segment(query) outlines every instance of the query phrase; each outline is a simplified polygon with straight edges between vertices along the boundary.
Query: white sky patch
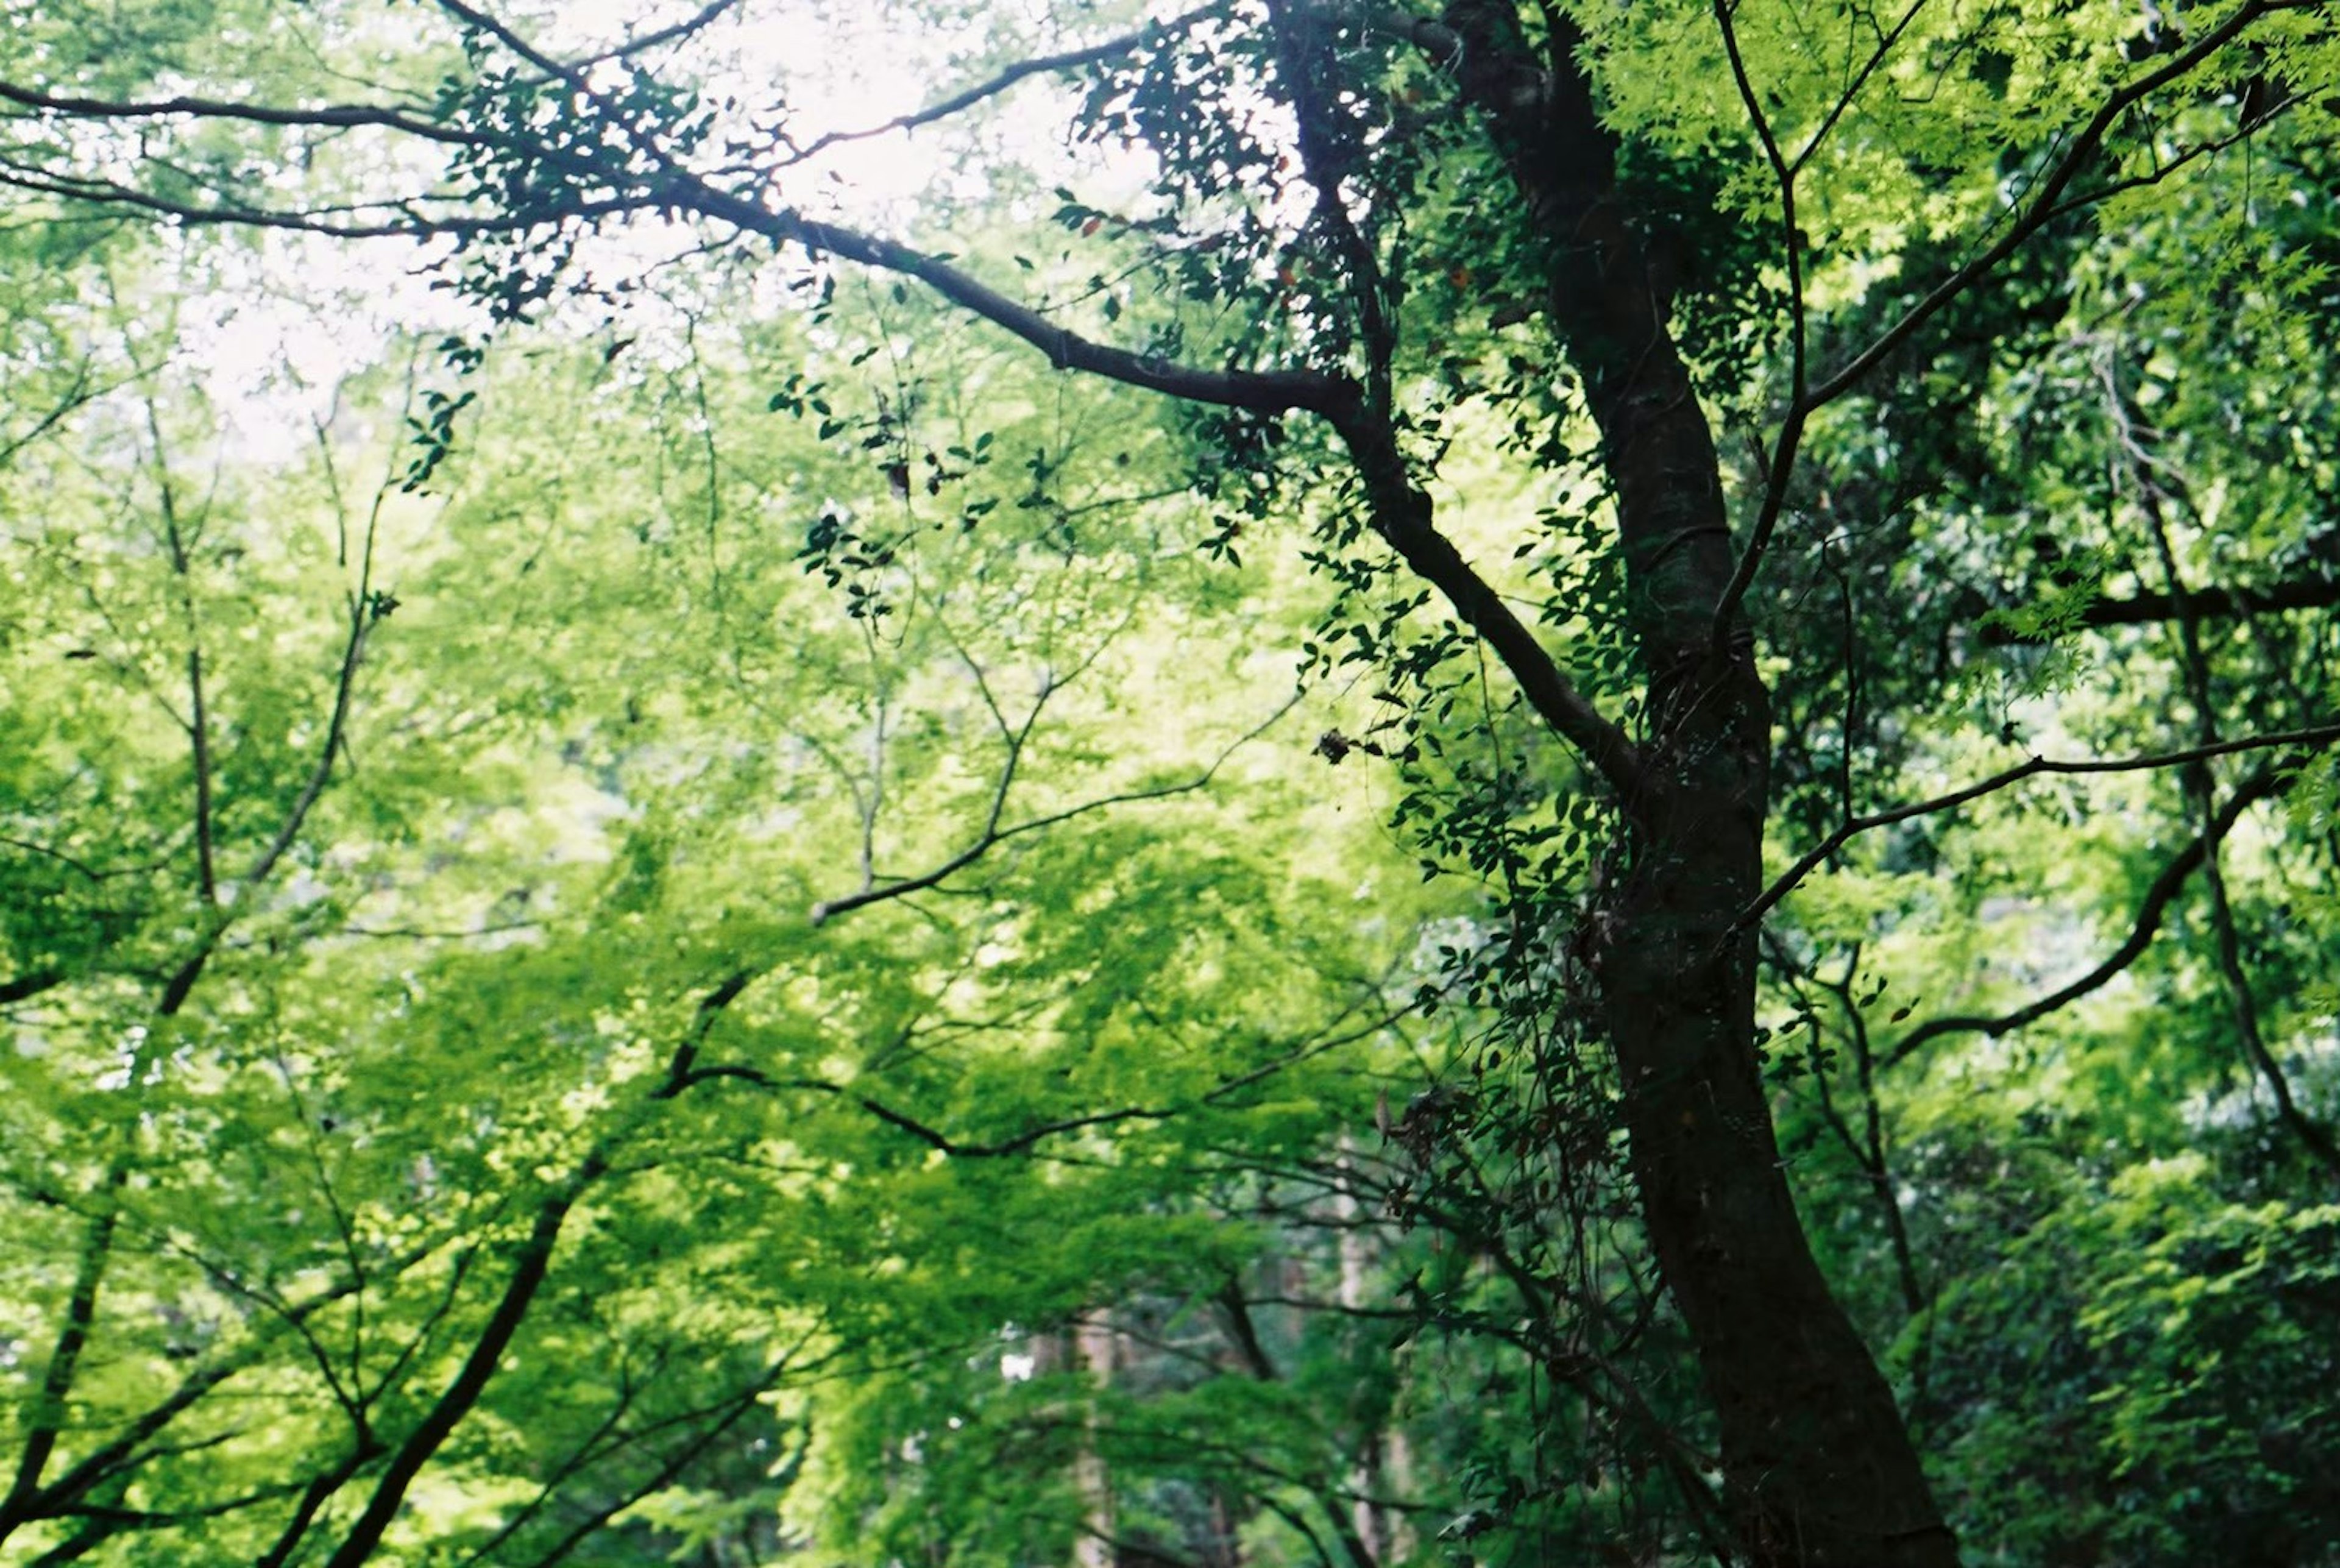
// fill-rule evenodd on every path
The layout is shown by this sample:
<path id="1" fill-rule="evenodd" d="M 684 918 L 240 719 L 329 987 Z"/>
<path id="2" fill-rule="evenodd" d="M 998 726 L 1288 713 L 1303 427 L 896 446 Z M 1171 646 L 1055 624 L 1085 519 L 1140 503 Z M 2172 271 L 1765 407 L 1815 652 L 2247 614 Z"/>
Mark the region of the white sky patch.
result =
<path id="1" fill-rule="evenodd" d="M 286 456 L 313 442 L 315 424 L 332 416 L 339 385 L 402 331 L 425 338 L 478 328 L 478 314 L 448 293 L 432 250 L 399 241 L 352 243 L 278 232 L 206 259 L 215 284 L 181 307 L 183 340 L 216 405 L 234 422 L 240 451 L 263 459 Z M 867 131 L 985 79 L 1011 55 L 989 61 L 975 22 L 954 33 L 914 3 L 818 5 L 818 0 L 778 0 L 743 7 L 680 47 L 655 52 L 649 62 L 669 81 L 696 82 L 709 100 L 736 99 L 735 127 L 785 111 L 788 136 L 801 147 L 829 133 Z M 1072 89 L 1065 77 L 1030 77 L 975 111 L 981 145 L 960 121 L 838 142 L 775 175 L 774 202 L 893 237 L 937 242 L 915 231 L 941 201 L 978 202 L 988 193 L 987 168 L 1003 163 L 1040 169 L 1049 184 L 1080 177 L 1129 193 L 1143 180 L 1136 157 L 1066 144 Z M 588 0 L 558 5 L 504 5 L 497 12 L 535 45 L 567 58 L 604 51 L 620 39 L 679 18 L 696 6 Z M 650 273 L 699 243 L 694 230 L 650 218 L 611 227 L 580 248 L 576 273 L 604 283 Z M 1036 53 L 1114 36 L 1132 21 L 1091 14 L 1061 19 L 1064 7 L 1039 0 L 1006 15 Z M 278 190 L 274 198 L 297 205 L 298 191 Z"/>

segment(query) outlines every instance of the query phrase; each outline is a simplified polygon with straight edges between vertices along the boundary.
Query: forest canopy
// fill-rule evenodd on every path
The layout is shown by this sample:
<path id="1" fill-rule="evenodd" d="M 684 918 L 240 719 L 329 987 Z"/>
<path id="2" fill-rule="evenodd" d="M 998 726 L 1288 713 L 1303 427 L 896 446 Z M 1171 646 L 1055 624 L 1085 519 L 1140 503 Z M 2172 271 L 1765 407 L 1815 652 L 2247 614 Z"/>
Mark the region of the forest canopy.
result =
<path id="1" fill-rule="evenodd" d="M 1839 0 L 1215 0 L 1181 11 L 1122 1 L 44 0 L 0 29 L 0 707 L 1 1556 L 25 1563 L 950 1565 L 1205 1568 L 1731 1563 L 1775 1568 L 2340 1563 L 2340 15 L 2328 0 L 2000 6 Z"/>

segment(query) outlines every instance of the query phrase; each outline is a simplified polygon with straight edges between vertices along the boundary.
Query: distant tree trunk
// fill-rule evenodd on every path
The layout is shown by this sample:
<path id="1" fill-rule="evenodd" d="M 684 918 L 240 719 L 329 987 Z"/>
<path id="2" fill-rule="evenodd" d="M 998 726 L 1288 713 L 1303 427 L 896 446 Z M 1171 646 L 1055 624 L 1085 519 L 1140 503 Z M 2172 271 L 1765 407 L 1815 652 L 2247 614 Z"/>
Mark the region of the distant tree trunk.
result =
<path id="1" fill-rule="evenodd" d="M 1093 1436 L 1085 1434 L 1075 1466 L 1076 1483 L 1088 1507 L 1083 1533 L 1076 1540 L 1074 1568 L 1115 1568 L 1115 1513 L 1109 1473 L 1096 1449 Z M 1110 1386 L 1116 1365 L 1115 1336 L 1108 1320 L 1101 1314 L 1081 1321 L 1071 1337 L 1076 1365 L 1090 1374 L 1097 1390 Z"/>
<path id="2" fill-rule="evenodd" d="M 1412 1555 L 1414 1542 L 1403 1518 L 1378 1503 L 1393 1477 L 1402 1476 L 1407 1466 L 1403 1433 L 1392 1425 L 1363 1429 L 1358 1434 L 1357 1464 L 1348 1484 L 1357 1495 L 1352 1506 L 1354 1537 L 1364 1543 L 1376 1563 L 1396 1563 Z M 1337 1301 L 1344 1309 L 1358 1311 L 1374 1301 L 1363 1205 L 1348 1180 L 1352 1146 L 1344 1136 L 1340 1161 L 1344 1182 L 1334 1203 L 1340 1228 Z"/>

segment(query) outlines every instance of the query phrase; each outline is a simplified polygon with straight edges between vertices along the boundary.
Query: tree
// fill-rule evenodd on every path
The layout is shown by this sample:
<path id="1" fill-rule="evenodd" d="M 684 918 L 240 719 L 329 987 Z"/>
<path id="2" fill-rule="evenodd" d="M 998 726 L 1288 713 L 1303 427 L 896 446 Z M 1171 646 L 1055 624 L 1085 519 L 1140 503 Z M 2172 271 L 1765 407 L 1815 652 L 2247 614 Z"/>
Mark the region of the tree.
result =
<path id="1" fill-rule="evenodd" d="M 2182 509 L 2210 566 L 2220 531 L 2180 433 L 2206 406 L 2155 425 L 2123 352 L 2106 353 L 2121 511 L 2153 522 L 2155 574 L 2030 494 L 2031 561 L 2009 559 L 2005 454 L 1946 403 L 2064 396 L 2046 331 L 2108 275 L 2180 296 L 2199 317 L 2297 332 L 2328 277 L 2329 223 L 2257 216 L 2256 181 L 2306 194 L 2329 172 L 2316 93 L 2340 68 L 2328 5 L 2244 0 L 2188 14 L 1960 15 L 1788 5 L 1608 10 L 1454 0 L 1440 13 L 1286 0 L 1213 5 L 1000 65 L 903 124 L 937 124 L 1043 74 L 1086 80 L 1076 134 L 1133 150 L 1140 171 L 1117 188 L 1056 197 L 1063 262 L 957 259 L 822 213 L 803 185 L 836 141 L 691 70 L 743 12 L 724 4 L 557 54 L 520 17 L 438 0 L 444 36 L 405 82 L 324 102 L 180 50 L 161 93 L 76 84 L 36 51 L 0 90 L 21 111 L 5 175 L 19 191 L 174 219 L 437 242 L 447 270 L 497 322 L 524 321 L 595 278 L 572 269 L 598 228 L 679 219 L 719 252 L 788 252 L 794 278 L 825 293 L 840 263 L 914 282 L 1038 350 L 1056 369 L 1165 395 L 1190 410 L 1194 479 L 1220 509 L 1209 551 L 1234 560 L 1272 519 L 1304 517 L 1338 597 L 1318 654 L 1371 668 L 1407 715 L 1381 740 L 1415 786 L 1404 816 L 1433 855 L 1472 866 L 1497 889 L 1491 938 L 1457 966 L 1517 1032 L 1561 1043 L 1534 1058 L 1545 1077 L 1581 1071 L 1580 1040 L 1600 1041 L 1645 1235 L 1701 1373 L 1735 1550 L 1760 1563 L 1938 1563 L 1957 1556 L 1889 1384 L 1812 1255 L 1776 1133 L 1758 993 L 1768 928 L 1788 990 L 1829 983 L 1854 1016 L 1876 982 L 1819 974 L 1827 921 L 1797 922 L 1790 897 L 1826 867 L 1859 869 L 1861 837 L 1933 822 L 2045 778 L 2170 774 L 2186 779 L 2222 973 L 2241 1047 L 2301 1145 L 2330 1156 L 2257 1021 L 2218 849 L 2236 819 L 2337 736 L 2321 670 L 2281 717 L 2221 700 L 2201 625 L 2222 604 L 2252 627 L 2332 598 L 2329 571 L 2196 586 L 2172 531 Z M 1966 696 L 1978 674 L 2048 677 L 2056 639 L 2176 618 L 2192 729 L 2167 743 L 2009 761 Z M 1543 476 L 1538 520 L 1465 550 L 1434 476 L 1477 444 L 1501 441 Z M 1481 650 L 1509 677 L 1487 724 L 1514 747 L 1492 770 L 1463 766 L 1442 736 Z M 2157 273 L 2141 235 L 2186 232 L 2246 188 L 2234 243 L 2182 281 Z M 1877 1124 L 1841 1138 L 1889 1231 L 1902 1221 Z M 1936 1019 L 1933 1034 L 2027 1024 L 2070 1001 L 2058 990 L 2000 1017 Z M 812 541 L 850 575 L 888 545 L 833 527 Z M 2276 770 L 2220 798 L 2211 765 L 2261 753 Z M 1838 586 L 1843 615 L 1813 616 L 1790 561 Z M 830 394 L 774 368 L 775 401 L 823 414 Z M 1945 758 L 1977 773 L 1928 794 L 1898 780 Z M 1895 585 L 1887 542 L 1907 541 L 1938 579 Z M 870 452 L 904 437 L 899 403 L 871 413 Z M 324 184 L 272 198 L 272 176 L 305 166 Z M 1927 632 L 1944 649 L 1930 673 L 1899 656 Z M 1784 869 L 1766 878 L 1766 832 L 1785 822 Z M 349 12 L 319 35 L 336 48 L 359 32 Z M 1033 303 L 990 279 L 1013 276 L 1051 293 Z M 1775 695 L 1799 710 L 1775 749 Z M 918 481 L 905 446 L 888 481 Z"/>
<path id="2" fill-rule="evenodd" d="M 1147 673 L 1212 572 L 1178 549 L 1140 571 L 1067 555 L 1065 527 L 1173 528 L 1112 459 L 1149 439 L 1142 426 L 1003 419 L 1004 436 L 1053 452 L 1061 507 L 1012 510 L 954 570 L 942 549 L 886 579 L 885 601 L 845 599 L 761 534 L 767 512 L 812 495 L 878 511 L 888 481 L 809 440 L 734 446 L 736 429 L 773 426 L 765 389 L 729 368 L 771 340 L 687 323 L 620 368 L 603 342 L 483 358 L 478 452 L 441 456 L 421 495 L 402 432 L 431 425 L 407 354 L 228 409 L 200 393 L 200 315 L 235 253 L 161 258 L 128 235 L 94 284 L 15 301 L 24 339 L 77 349 L 86 370 L 19 392 L 35 410 L 61 386 L 99 385 L 12 456 L 14 607 L 4 660 L 20 749 L 5 775 L 8 1155 L 0 1169 L 8 1454 L 0 1532 L 26 1560 L 329 1562 L 432 1553 L 505 1564 L 630 1561 L 682 1541 L 745 1562 L 779 1551 L 778 1500 L 808 1460 L 808 1387 L 996 1340 L 1006 1322 L 1050 1323 L 1120 1277 L 1235 1268 L 1251 1238 L 1205 1237 L 1167 1205 L 1213 1143 L 1266 1153 L 1364 1114 L 1358 1051 L 1387 1037 L 1389 953 L 1293 918 L 1324 888 L 1238 835 L 1200 857 L 1145 819 L 1279 792 L 1277 773 L 1236 783 L 1288 705 L 1195 658 L 1167 660 L 1218 710 L 1186 714 Z M 1123 701 L 1194 727 L 1192 745 L 1104 746 L 1093 737 Z M 335 308 L 292 293 L 236 303 L 295 337 Z M 953 498 L 995 510 L 1020 479 L 967 472 Z M 1116 916 L 1133 904 L 1179 906 L 1176 928 Z M 922 902 L 943 868 L 958 899 Z"/>

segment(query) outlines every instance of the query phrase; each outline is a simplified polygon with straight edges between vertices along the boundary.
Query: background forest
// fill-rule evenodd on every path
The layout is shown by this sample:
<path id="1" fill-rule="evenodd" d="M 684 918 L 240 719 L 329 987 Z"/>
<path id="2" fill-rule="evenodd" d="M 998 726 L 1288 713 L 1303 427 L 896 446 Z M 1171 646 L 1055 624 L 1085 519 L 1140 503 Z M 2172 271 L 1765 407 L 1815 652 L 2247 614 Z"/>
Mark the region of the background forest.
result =
<path id="1" fill-rule="evenodd" d="M 1604 4 L 920 4 L 43 3 L 0 5 L 0 1562 L 35 1563 L 1522 1568 L 1544 1563 L 2313 1564 L 2340 1562 L 2340 521 L 2339 20 L 2329 5 Z"/>

